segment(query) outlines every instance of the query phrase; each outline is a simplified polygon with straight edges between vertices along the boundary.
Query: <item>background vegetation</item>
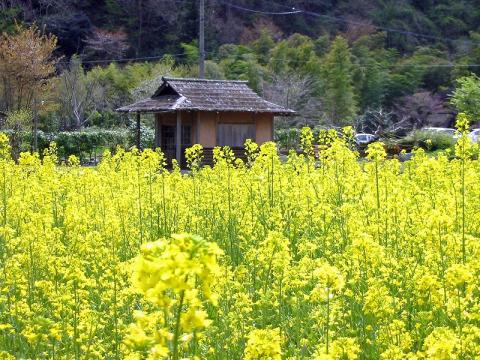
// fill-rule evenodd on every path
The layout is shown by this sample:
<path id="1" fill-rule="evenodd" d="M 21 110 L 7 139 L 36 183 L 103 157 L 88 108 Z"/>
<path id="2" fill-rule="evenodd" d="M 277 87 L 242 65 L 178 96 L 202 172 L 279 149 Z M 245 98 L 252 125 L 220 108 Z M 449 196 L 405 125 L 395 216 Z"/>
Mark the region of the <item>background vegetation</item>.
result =
<path id="1" fill-rule="evenodd" d="M 278 129 L 322 126 L 327 127 L 353 125 L 359 130 L 385 135 L 392 133 L 401 136 L 424 126 L 451 126 L 457 109 L 468 114 L 474 124 L 480 117 L 480 81 L 477 76 L 480 71 L 480 8 L 476 1 L 447 2 L 389 1 L 266 1 L 241 0 L 231 3 L 220 0 L 206 0 L 206 77 L 211 78 L 246 79 L 257 92 L 268 99 L 299 111 L 299 117 L 277 121 Z M 117 107 L 151 95 L 163 76 L 197 76 L 197 2 L 192 0 L 133 1 L 129 0 L 82 1 L 48 0 L 26 2 L 12 0 L 0 2 L 0 28 L 3 32 L 0 50 L 0 108 L 7 116 L 11 111 L 28 110 L 31 119 L 22 123 L 22 131 L 36 127 L 45 132 L 76 131 L 90 127 L 127 129 L 130 124 L 127 116 L 114 113 Z M 144 118 L 145 127 L 152 127 L 151 119 Z M 13 128 L 5 122 L 3 128 Z"/>

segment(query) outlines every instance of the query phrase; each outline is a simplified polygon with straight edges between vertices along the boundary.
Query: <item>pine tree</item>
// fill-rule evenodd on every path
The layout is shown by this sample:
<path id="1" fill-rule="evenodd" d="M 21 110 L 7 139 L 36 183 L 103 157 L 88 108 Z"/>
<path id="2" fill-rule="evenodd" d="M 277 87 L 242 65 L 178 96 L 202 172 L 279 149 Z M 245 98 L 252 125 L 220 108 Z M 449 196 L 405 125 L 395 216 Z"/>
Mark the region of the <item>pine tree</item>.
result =
<path id="1" fill-rule="evenodd" d="M 330 50 L 324 59 L 323 70 L 324 82 L 325 86 L 323 99 L 325 112 L 329 120 L 335 125 L 344 125 L 351 124 L 356 112 L 356 102 L 353 88 L 352 69 L 351 54 L 346 40 L 342 36 L 337 36 L 333 42 Z"/>

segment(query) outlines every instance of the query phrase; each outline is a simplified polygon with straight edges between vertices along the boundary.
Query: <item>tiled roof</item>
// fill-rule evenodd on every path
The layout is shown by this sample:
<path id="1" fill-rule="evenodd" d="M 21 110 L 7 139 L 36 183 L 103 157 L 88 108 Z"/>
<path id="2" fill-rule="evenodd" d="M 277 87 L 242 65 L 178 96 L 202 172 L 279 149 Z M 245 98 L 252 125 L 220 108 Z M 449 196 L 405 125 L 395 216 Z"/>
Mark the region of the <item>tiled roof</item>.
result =
<path id="1" fill-rule="evenodd" d="M 221 112 L 226 111 L 251 112 L 264 113 L 272 113 L 278 115 L 289 115 L 294 114 L 293 110 L 285 108 L 265 100 L 256 94 L 253 90 L 249 88 L 246 81 L 218 80 L 212 80 L 181 78 L 171 78 L 163 77 L 163 83 L 152 97 L 118 109 L 119 112 L 170 112 L 178 110 L 217 111 Z"/>

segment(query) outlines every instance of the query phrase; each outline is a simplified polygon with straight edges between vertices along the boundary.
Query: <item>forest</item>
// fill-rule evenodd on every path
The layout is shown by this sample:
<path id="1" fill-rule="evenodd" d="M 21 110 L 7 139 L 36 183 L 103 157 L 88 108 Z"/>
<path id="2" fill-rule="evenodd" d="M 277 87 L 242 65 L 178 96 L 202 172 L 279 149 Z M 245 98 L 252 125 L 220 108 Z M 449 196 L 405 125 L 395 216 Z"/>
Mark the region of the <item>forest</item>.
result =
<path id="1" fill-rule="evenodd" d="M 476 74 L 480 73 L 480 7 L 478 1 L 339 1 L 317 0 L 301 1 L 207 0 L 205 4 L 206 78 L 248 80 L 250 86 L 266 99 L 297 110 L 298 116 L 292 119 L 280 119 L 276 123 L 278 130 L 304 127 L 339 127 L 352 124 L 360 131 L 406 135 L 410 130 L 427 126 L 452 126 L 457 111 L 466 112 L 474 124 L 479 117 L 480 83 Z M 0 108 L 4 114 L 4 128 L 27 130 L 35 117 L 40 136 L 45 146 L 56 133 L 102 128 L 121 132 L 131 126 L 131 118 L 115 113 L 116 108 L 151 95 L 164 76 L 198 77 L 198 2 L 193 0 L 110 0 L 100 1 L 78 0 L 51 0 L 25 1 L 9 0 L 0 3 L 0 26 L 3 36 L 0 58 L 1 77 Z M 34 77 L 29 62 L 33 56 L 48 62 Z M 145 144 L 149 144 L 152 124 L 148 117 L 144 120 Z M 28 44 L 36 39 L 44 44 L 44 49 L 34 55 Z M 13 78 L 20 72 L 32 81 L 20 84 Z M 23 38 L 23 45 L 12 50 L 10 45 Z M 33 142 L 30 135 L 26 143 Z"/>

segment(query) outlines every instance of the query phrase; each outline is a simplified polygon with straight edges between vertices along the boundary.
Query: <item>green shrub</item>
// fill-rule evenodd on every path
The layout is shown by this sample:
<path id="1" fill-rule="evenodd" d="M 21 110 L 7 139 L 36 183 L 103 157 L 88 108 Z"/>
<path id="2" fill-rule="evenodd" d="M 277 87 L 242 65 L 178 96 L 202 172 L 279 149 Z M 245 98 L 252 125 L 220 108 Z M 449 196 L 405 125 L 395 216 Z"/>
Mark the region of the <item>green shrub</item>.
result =
<path id="1" fill-rule="evenodd" d="M 141 123 L 140 128 L 140 145 L 142 149 L 149 148 L 153 148 L 154 146 L 155 134 L 155 130 Z M 130 146 L 136 145 L 136 122 L 130 120 L 128 129 L 129 129 L 128 141 L 131 145 Z"/>
<path id="2" fill-rule="evenodd" d="M 41 154 L 48 147 L 51 142 L 56 142 L 58 150 L 58 155 L 61 159 L 65 159 L 74 154 L 82 160 L 94 158 L 106 149 L 114 150 L 118 146 L 125 148 L 129 148 L 134 145 L 134 137 L 131 130 L 127 129 L 115 129 L 115 130 L 96 128 L 89 128 L 81 131 L 67 131 L 55 133 L 49 133 L 38 130 L 37 137 L 38 150 Z M 33 142 L 33 134 L 30 132 L 21 132 L 22 142 L 21 151 L 29 151 Z M 145 145 L 153 145 L 153 136 L 154 130 L 149 128 L 142 128 L 144 141 Z M 13 132 L 9 130 L 3 130 L 10 138 Z"/>
<path id="3" fill-rule="evenodd" d="M 398 144 L 405 146 L 414 146 L 423 148 L 431 151 L 448 149 L 454 147 L 456 141 L 451 135 L 439 132 L 418 130 L 414 131 L 407 136 L 399 140 Z"/>
<path id="4" fill-rule="evenodd" d="M 274 140 L 277 144 L 281 150 L 287 151 L 291 149 L 298 149 L 300 142 L 300 130 L 296 128 L 289 128 L 287 129 L 281 129 L 275 130 L 274 135 Z"/>
<path id="5" fill-rule="evenodd" d="M 280 150 L 287 152 L 291 149 L 298 150 L 300 149 L 300 137 L 301 129 L 297 128 L 287 128 L 285 129 L 276 129 L 274 132 L 274 140 L 277 144 Z M 326 129 L 319 127 L 314 127 L 312 130 L 314 138 L 313 144 L 317 144 L 320 136 L 320 131 Z"/>

